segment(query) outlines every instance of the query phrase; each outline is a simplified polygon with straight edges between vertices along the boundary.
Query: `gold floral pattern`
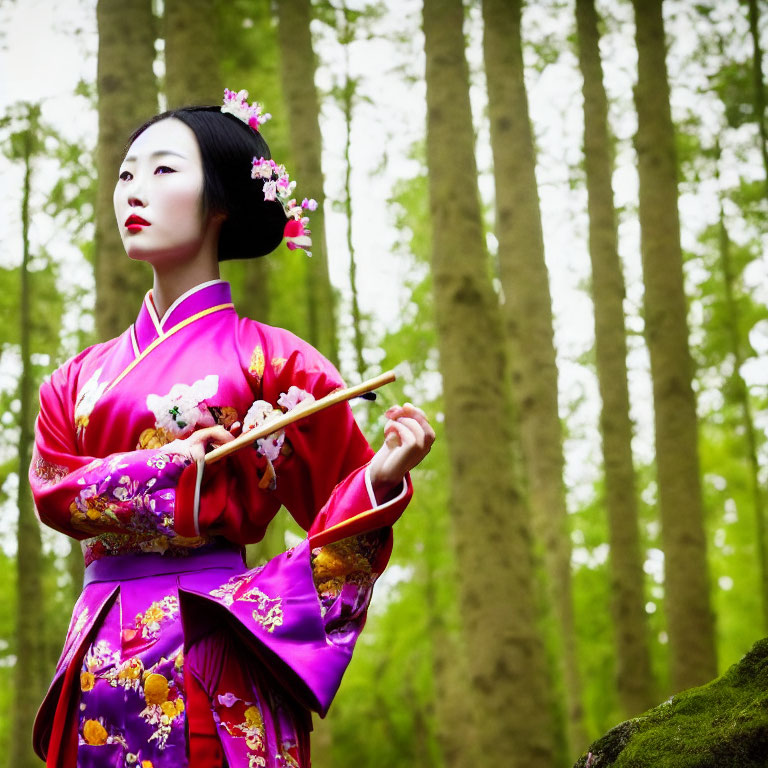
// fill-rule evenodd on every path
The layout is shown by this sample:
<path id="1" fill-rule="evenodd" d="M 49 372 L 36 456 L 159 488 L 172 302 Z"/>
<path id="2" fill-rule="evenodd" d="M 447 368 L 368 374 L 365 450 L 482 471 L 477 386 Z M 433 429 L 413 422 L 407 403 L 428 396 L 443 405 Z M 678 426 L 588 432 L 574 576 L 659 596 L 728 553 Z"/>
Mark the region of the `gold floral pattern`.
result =
<path id="1" fill-rule="evenodd" d="M 324 546 L 313 551 L 312 560 L 313 579 L 318 593 L 338 595 L 345 583 L 351 582 L 363 586 L 371 584 L 378 575 L 373 573 L 371 564 L 375 548 L 371 544 L 367 536 L 358 536 L 344 539 Z"/>
<path id="2" fill-rule="evenodd" d="M 39 480 L 42 485 L 52 485 L 58 482 L 70 472 L 66 467 L 48 461 L 39 455 L 36 449 L 34 449 L 33 464 L 35 477 Z"/>
<path id="3" fill-rule="evenodd" d="M 144 612 L 136 615 L 135 623 L 136 629 L 144 639 L 152 639 L 156 638 L 160 631 L 160 624 L 163 620 L 173 618 L 179 613 L 179 604 L 178 597 L 170 595 L 163 598 L 159 601 L 154 601 Z"/>
<path id="4" fill-rule="evenodd" d="M 78 634 L 83 628 L 87 622 L 90 614 L 89 606 L 85 606 L 80 612 L 77 617 L 73 625 L 72 630 L 73 634 Z"/>
<path id="5" fill-rule="evenodd" d="M 248 370 L 251 375 L 256 379 L 257 383 L 260 382 L 264 372 L 265 366 L 265 358 L 262 346 L 259 344 L 254 347 L 251 356 Z"/>
<path id="6" fill-rule="evenodd" d="M 270 597 L 255 586 L 249 586 L 249 582 L 253 575 L 261 569 L 255 569 L 255 571 L 233 577 L 223 585 L 210 591 L 210 595 L 221 600 L 227 607 L 231 606 L 236 602 L 252 602 L 258 604 L 252 612 L 252 617 L 255 622 L 271 633 L 277 627 L 281 626 L 284 620 L 281 596 Z"/>
<path id="7" fill-rule="evenodd" d="M 83 727 L 83 737 L 86 743 L 90 745 L 96 745 L 100 746 L 106 744 L 108 736 L 108 732 L 101 721 L 94 719 L 85 720 Z"/>
<path id="8" fill-rule="evenodd" d="M 252 615 L 253 620 L 264 628 L 267 632 L 272 633 L 275 628 L 283 625 L 282 597 L 271 598 L 262 592 L 257 588 L 253 588 L 247 595 L 239 599 L 245 599 L 257 601 L 257 607 L 253 610 Z"/>

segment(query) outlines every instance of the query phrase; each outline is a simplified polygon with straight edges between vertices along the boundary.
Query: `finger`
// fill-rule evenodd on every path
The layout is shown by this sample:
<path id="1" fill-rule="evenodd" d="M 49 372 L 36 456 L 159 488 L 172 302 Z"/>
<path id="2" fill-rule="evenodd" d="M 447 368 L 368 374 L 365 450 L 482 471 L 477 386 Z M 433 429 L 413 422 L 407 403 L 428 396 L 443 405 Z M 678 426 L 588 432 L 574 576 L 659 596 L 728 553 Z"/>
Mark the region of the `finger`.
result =
<path id="1" fill-rule="evenodd" d="M 396 423 L 400 424 L 409 430 L 413 437 L 413 440 L 416 446 L 422 449 L 426 447 L 426 438 L 425 431 L 420 422 L 412 418 L 406 417 L 401 417 L 397 419 Z"/>
<path id="2" fill-rule="evenodd" d="M 435 433 L 424 411 L 410 403 L 404 403 L 403 410 L 404 415 L 417 421 L 421 426 L 425 433 L 427 442 L 431 445 L 435 438 Z"/>
<path id="3" fill-rule="evenodd" d="M 194 434 L 199 434 L 201 440 L 208 444 L 215 443 L 219 445 L 232 441 L 234 437 L 227 429 L 220 425 L 216 425 L 202 430 Z"/>
<path id="4" fill-rule="evenodd" d="M 408 450 L 416 445 L 416 437 L 412 429 L 407 425 L 403 423 L 401 419 L 396 421 L 390 421 L 385 428 L 385 436 L 391 434 L 397 434 L 399 441 L 399 447 Z"/>

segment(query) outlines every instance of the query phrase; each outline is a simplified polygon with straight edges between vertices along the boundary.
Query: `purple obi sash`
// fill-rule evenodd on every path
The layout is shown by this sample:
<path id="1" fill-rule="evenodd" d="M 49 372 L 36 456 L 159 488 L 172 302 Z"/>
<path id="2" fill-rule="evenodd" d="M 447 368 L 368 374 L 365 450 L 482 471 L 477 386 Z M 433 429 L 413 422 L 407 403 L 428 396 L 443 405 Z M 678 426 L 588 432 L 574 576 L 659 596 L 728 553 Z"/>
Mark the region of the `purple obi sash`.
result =
<path id="1" fill-rule="evenodd" d="M 224 545 L 199 551 L 191 550 L 187 556 L 168 556 L 161 553 L 128 553 L 104 556 L 92 562 L 85 568 L 84 587 L 95 582 L 119 582 L 167 574 L 196 572 L 215 569 L 226 569 L 238 573 L 246 569 L 241 548 Z"/>

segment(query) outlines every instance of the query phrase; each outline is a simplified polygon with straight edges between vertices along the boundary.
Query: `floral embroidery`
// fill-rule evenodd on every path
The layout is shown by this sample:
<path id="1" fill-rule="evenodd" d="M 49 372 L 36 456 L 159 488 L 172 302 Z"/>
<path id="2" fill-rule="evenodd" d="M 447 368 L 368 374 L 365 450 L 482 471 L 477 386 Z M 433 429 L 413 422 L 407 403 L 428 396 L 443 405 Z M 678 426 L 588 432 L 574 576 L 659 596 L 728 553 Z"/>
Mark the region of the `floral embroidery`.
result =
<path id="1" fill-rule="evenodd" d="M 187 458 L 175 453 L 167 453 L 161 470 L 152 464 L 153 456 L 147 460 L 144 469 L 136 463 L 127 462 L 125 453 L 101 461 L 97 477 L 83 476 L 80 480 L 84 486 L 70 505 L 70 518 L 72 526 L 87 533 L 98 534 L 116 528 L 132 532 L 173 537 L 173 505 L 175 497 L 175 490 L 158 485 L 159 479 L 166 485 L 173 481 L 188 463 Z M 167 464 L 174 464 L 174 472 L 169 471 Z M 126 469 L 133 474 L 122 474 Z"/>
<path id="2" fill-rule="evenodd" d="M 199 427 L 213 426 L 215 422 L 207 407 L 205 401 L 215 395 L 218 389 L 218 375 L 212 374 L 189 385 L 178 383 L 173 386 L 167 395 L 163 396 L 152 394 L 148 395 L 146 400 L 147 408 L 153 412 L 156 420 L 156 428 L 172 434 L 175 438 L 186 437 Z"/>
<path id="3" fill-rule="evenodd" d="M 319 593 L 337 596 L 346 582 L 368 585 L 374 581 L 377 575 L 372 572 L 371 563 L 375 556 L 375 548 L 363 535 L 344 539 L 313 550 L 312 559 L 313 580 Z"/>
<path id="4" fill-rule="evenodd" d="M 263 350 L 261 345 L 256 345 L 252 352 L 248 371 L 256 379 L 257 383 L 261 381 L 265 367 L 265 359 Z"/>
<path id="5" fill-rule="evenodd" d="M 81 610 L 76 619 L 73 626 L 72 630 L 73 634 L 78 634 L 83 628 L 86 624 L 88 620 L 90 612 L 88 605 Z"/>
<path id="6" fill-rule="evenodd" d="M 96 536 L 92 537 L 83 541 L 84 558 L 86 566 L 102 557 L 109 555 L 144 552 L 148 553 L 152 552 L 175 557 L 184 557 L 189 555 L 192 550 L 198 549 L 210 543 L 212 539 L 206 536 L 196 537 L 188 537 L 145 534 L 122 534 L 106 532 Z"/>
<path id="7" fill-rule="evenodd" d="M 40 482 L 42 486 L 51 485 L 58 482 L 70 472 L 66 467 L 49 462 L 40 456 L 35 447 L 33 462 L 35 476 Z"/>
<path id="8" fill-rule="evenodd" d="M 232 425 L 239 420 L 238 412 L 233 406 L 208 406 L 208 409 L 214 419 L 215 423 L 219 425 L 224 426 L 227 430 L 231 429 Z"/>
<path id="9" fill-rule="evenodd" d="M 239 599 L 244 600 L 254 600 L 257 604 L 257 608 L 253 610 L 252 615 L 255 622 L 259 624 L 271 634 L 276 627 L 283 625 L 283 613 L 281 605 L 282 599 L 279 597 L 272 599 L 255 587 Z"/>
<path id="10" fill-rule="evenodd" d="M 281 751 L 279 755 L 277 755 L 279 761 L 278 765 L 282 767 L 291 768 L 299 768 L 297 745 L 293 742 L 286 741 L 281 744 Z"/>
<path id="11" fill-rule="evenodd" d="M 86 743 L 90 745 L 102 745 L 106 744 L 108 734 L 106 729 L 100 720 L 90 719 L 85 721 L 83 728 L 83 737 Z"/>
<path id="12" fill-rule="evenodd" d="M 387 536 L 379 530 L 371 533 L 344 539 L 313 550 L 311 556 L 313 578 L 321 606 L 321 614 L 324 618 L 333 605 L 335 618 L 326 627 L 326 632 L 332 632 L 339 628 L 344 631 L 347 624 L 361 611 L 365 610 L 371 595 L 372 586 L 380 574 L 372 568 L 376 562 L 381 548 Z"/>
<path id="13" fill-rule="evenodd" d="M 158 601 L 153 602 L 144 613 L 140 613 L 136 615 L 135 624 L 137 630 L 144 639 L 156 639 L 160 631 L 160 623 L 167 618 L 173 618 L 178 614 L 179 608 L 179 602 L 176 596 L 169 595 Z"/>
<path id="14" fill-rule="evenodd" d="M 76 402 L 74 413 L 74 422 L 79 437 L 88 425 L 90 416 L 94 408 L 97 401 L 104 392 L 107 386 L 107 382 L 98 383 L 102 371 L 101 367 L 94 372 L 94 373 L 79 392 Z"/>
<path id="15" fill-rule="evenodd" d="M 260 572 L 262 568 L 260 567 L 249 572 L 232 577 L 229 581 L 217 588 L 209 591 L 210 595 L 222 601 L 225 606 L 230 607 L 235 602 L 253 602 L 258 604 L 252 614 L 254 621 L 262 626 L 270 633 L 283 624 L 282 597 L 271 598 L 255 586 L 250 586 L 250 582 L 254 575 Z"/>
<path id="16" fill-rule="evenodd" d="M 137 445 L 137 449 L 155 449 L 160 448 L 172 442 L 175 438 L 173 434 L 163 428 L 150 427 L 141 432 Z"/>
<path id="17" fill-rule="evenodd" d="M 287 411 L 296 409 L 301 404 L 302 407 L 307 407 L 316 401 L 314 396 L 306 391 L 292 384 L 287 393 L 282 393 L 277 402 L 283 408 Z"/>
<path id="18" fill-rule="evenodd" d="M 150 673 L 144 677 L 144 697 L 147 705 L 140 715 L 148 725 L 156 725 L 156 729 L 149 738 L 149 741 L 156 741 L 160 748 L 164 749 L 171 732 L 171 723 L 185 711 L 185 704 L 174 685 L 170 684 L 166 677 L 158 673 Z"/>
<path id="19" fill-rule="evenodd" d="M 86 672 L 94 673 L 102 669 L 108 668 L 116 664 L 119 658 L 119 650 L 113 650 L 107 641 L 101 640 L 89 648 L 83 663 Z"/>
<path id="20" fill-rule="evenodd" d="M 263 400 L 257 400 L 252 404 L 243 421 L 243 433 L 268 424 L 281 416 L 282 412 L 274 408 L 272 404 Z M 258 450 L 261 455 L 271 462 L 278 458 L 285 438 L 284 430 L 280 430 L 270 435 L 257 441 Z"/>
<path id="21" fill-rule="evenodd" d="M 215 721 L 223 726 L 231 736 L 243 737 L 249 750 L 261 753 L 250 757 L 258 758 L 255 762 L 249 762 L 249 766 L 266 765 L 257 761 L 260 756 L 263 761 L 265 735 L 263 718 L 259 709 L 255 704 L 241 699 L 231 692 L 218 695 L 213 712 Z"/>
<path id="22" fill-rule="evenodd" d="M 133 657 L 118 665 L 111 670 L 103 677 L 109 681 L 112 687 L 120 687 L 126 690 L 138 691 L 144 670 L 143 664 L 140 658 Z"/>
<path id="23" fill-rule="evenodd" d="M 235 597 L 234 598 L 235 593 L 242 584 L 243 578 L 239 576 L 235 576 L 220 587 L 214 589 L 209 592 L 210 595 L 221 600 L 225 606 L 229 607 L 234 603 Z"/>

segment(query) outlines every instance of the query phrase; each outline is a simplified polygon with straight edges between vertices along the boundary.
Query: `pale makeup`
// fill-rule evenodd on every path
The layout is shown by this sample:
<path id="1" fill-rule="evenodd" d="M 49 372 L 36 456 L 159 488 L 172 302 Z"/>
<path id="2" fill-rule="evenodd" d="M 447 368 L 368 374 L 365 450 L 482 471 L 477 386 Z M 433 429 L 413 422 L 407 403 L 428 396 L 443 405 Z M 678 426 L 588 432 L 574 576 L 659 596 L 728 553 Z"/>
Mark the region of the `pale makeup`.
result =
<path id="1" fill-rule="evenodd" d="M 216 239 L 211 237 L 209 217 L 203 215 L 202 196 L 204 178 L 200 151 L 194 132 L 180 120 L 170 118 L 157 122 L 148 128 L 133 142 L 120 168 L 113 198 L 117 222 L 124 248 L 130 258 L 148 262 L 157 270 L 177 267 L 206 257 L 212 241 L 215 248 Z M 131 216 L 140 217 L 146 224 L 129 222 Z"/>

